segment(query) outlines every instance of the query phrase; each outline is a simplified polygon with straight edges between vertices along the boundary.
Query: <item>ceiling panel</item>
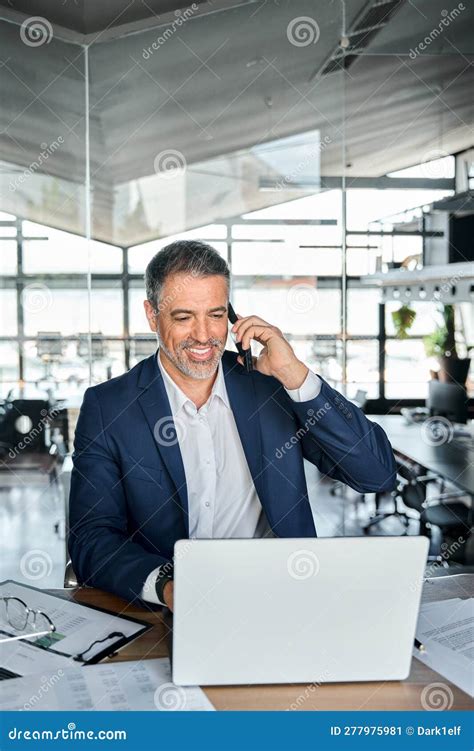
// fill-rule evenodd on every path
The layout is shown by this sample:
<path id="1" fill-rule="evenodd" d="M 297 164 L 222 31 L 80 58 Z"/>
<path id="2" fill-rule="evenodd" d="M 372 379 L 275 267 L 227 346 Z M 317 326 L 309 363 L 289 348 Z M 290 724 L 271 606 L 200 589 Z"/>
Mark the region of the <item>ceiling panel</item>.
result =
<path id="1" fill-rule="evenodd" d="M 144 242 L 172 229 L 176 232 L 244 210 L 271 205 L 306 193 L 288 191 L 288 180 L 258 156 L 258 145 L 308 132 L 308 163 L 298 154 L 294 172 L 309 177 L 313 163 L 326 175 L 365 176 L 378 176 L 424 160 L 431 154 L 453 153 L 473 145 L 473 57 L 467 53 L 472 32 L 472 9 L 451 20 L 425 54 L 409 55 L 418 39 L 434 30 L 443 10 L 439 1 L 402 2 L 386 24 L 370 34 L 370 41 L 347 70 L 315 76 L 337 52 L 342 29 L 341 2 L 292 1 L 226 2 L 200 3 L 198 11 L 175 2 L 68 1 L 20 0 L 13 5 L 0 0 L 0 33 L 3 65 L 0 69 L 0 111 L 1 209 L 74 232 L 84 231 L 83 185 L 85 177 L 85 58 L 83 46 L 63 40 L 63 28 L 76 35 L 96 34 L 89 50 L 90 147 L 94 236 L 110 242 L 128 244 Z M 52 26 L 42 43 L 25 43 L 24 26 L 30 15 L 41 16 Z M 373 4 L 361 0 L 346 1 L 347 29 Z M 280 189 L 267 194 L 258 189 L 259 177 L 270 175 L 280 182 Z M 44 144 L 61 143 L 38 165 Z M 178 168 L 174 175 L 159 173 L 175 163 Z M 346 161 L 342 162 L 342 133 L 346 136 Z M 138 22 L 147 29 L 130 34 Z M 288 165 L 291 151 L 280 162 Z"/>

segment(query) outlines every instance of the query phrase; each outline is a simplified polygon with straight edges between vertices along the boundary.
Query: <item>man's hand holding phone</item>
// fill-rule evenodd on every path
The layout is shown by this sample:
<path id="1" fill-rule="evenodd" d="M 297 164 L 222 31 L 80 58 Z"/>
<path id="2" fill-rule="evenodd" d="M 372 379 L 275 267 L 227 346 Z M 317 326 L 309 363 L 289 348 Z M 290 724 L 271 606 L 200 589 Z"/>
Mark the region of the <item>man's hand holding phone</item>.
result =
<path id="1" fill-rule="evenodd" d="M 264 345 L 258 357 L 253 358 L 254 368 L 264 375 L 272 376 L 278 379 L 284 387 L 290 390 L 299 388 L 305 380 L 309 369 L 297 358 L 292 348 L 283 335 L 281 330 L 257 316 L 244 317 L 237 315 L 237 321 L 231 326 L 231 332 L 235 334 L 236 342 L 240 342 L 244 350 L 250 349 L 251 340 L 254 339 Z M 240 354 L 237 359 L 240 364 L 244 364 Z"/>

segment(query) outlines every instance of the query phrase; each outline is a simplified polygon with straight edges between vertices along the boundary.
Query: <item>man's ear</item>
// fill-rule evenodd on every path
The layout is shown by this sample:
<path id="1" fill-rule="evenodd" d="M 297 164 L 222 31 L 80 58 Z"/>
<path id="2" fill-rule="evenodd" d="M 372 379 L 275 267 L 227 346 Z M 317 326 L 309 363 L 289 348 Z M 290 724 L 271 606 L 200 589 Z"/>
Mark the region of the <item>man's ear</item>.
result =
<path id="1" fill-rule="evenodd" d="M 153 306 L 148 300 L 144 300 L 144 307 L 149 326 L 152 331 L 156 333 L 158 324 L 157 319 L 157 315 Z"/>

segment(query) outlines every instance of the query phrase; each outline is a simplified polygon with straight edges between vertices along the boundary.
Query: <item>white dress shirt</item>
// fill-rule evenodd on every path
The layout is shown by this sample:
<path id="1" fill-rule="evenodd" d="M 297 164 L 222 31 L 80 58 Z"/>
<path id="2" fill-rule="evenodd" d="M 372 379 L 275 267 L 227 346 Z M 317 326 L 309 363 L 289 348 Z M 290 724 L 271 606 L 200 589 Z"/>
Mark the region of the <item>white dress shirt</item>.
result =
<path id="1" fill-rule="evenodd" d="M 169 400 L 173 417 L 178 426 L 177 432 L 187 485 L 190 538 L 250 538 L 272 535 L 249 469 L 227 393 L 222 365 L 220 361 L 209 400 L 198 410 L 190 398 L 186 396 L 164 369 L 158 352 L 157 359 Z M 294 401 L 307 401 L 316 397 L 321 389 L 321 381 L 317 375 L 310 371 L 299 389 L 286 391 Z M 141 593 L 142 599 L 161 605 L 154 586 L 159 568 L 155 568 L 148 576 Z"/>

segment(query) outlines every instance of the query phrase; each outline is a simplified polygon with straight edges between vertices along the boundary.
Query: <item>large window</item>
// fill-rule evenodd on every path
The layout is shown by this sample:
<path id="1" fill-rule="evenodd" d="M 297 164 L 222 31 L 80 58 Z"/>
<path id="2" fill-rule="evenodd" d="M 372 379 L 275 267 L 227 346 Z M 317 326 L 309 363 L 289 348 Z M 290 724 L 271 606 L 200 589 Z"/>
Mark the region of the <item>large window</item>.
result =
<path id="1" fill-rule="evenodd" d="M 411 229 L 423 215 L 423 207 L 453 192 L 455 150 L 465 142 L 464 124 L 469 121 L 469 100 L 457 86 L 467 89 L 463 21 L 457 18 L 430 47 L 440 65 L 433 67 L 427 53 L 412 57 L 408 35 L 399 35 L 395 46 L 383 29 L 386 18 L 366 40 L 378 57 L 349 50 L 345 65 L 338 43 L 358 14 L 342 3 L 312 8 L 315 23 L 301 37 L 292 35 L 296 20 L 308 23 L 308 2 L 239 4 L 224 10 L 207 8 L 164 36 L 165 50 L 154 27 L 121 34 L 119 18 L 110 39 L 100 37 L 86 47 L 62 39 L 59 28 L 42 44 L 25 44 L 15 23 L 3 22 L 0 33 L 7 63 L 1 69 L 3 151 L 1 156 L 0 316 L 0 389 L 21 384 L 78 393 L 88 385 L 121 373 L 152 351 L 156 344 L 143 312 L 143 273 L 152 255 L 176 237 L 208 240 L 231 265 L 233 302 L 241 314 L 255 313 L 280 326 L 301 358 L 350 395 L 363 388 L 374 398 L 394 398 L 425 398 L 429 369 L 423 355 L 423 339 L 432 329 L 432 300 L 417 304 L 417 318 L 407 340 L 397 340 L 390 317 L 397 303 L 380 306 L 380 290 L 362 280 L 382 267 L 423 255 L 424 235 Z M 427 0 L 418 8 L 407 2 L 398 9 L 395 29 L 418 29 L 440 15 Z M 460 304 L 458 319 L 472 344 L 472 305 Z M 392 188 L 389 178 L 406 180 L 403 189 Z M 431 95 L 436 112 L 424 102 Z"/>
<path id="2" fill-rule="evenodd" d="M 59 386 L 62 394 L 81 392 L 90 379 L 97 383 L 122 372 L 156 349 L 156 340 L 148 326 L 143 308 L 145 267 L 156 251 L 177 238 L 199 238 L 210 242 L 231 264 L 233 304 L 242 315 L 257 314 L 282 329 L 300 358 L 339 388 L 345 388 L 350 398 L 360 389 L 376 400 L 384 383 L 385 398 L 399 400 L 408 398 L 425 399 L 431 366 L 424 353 L 423 337 L 431 333 L 436 322 L 436 304 L 430 300 L 413 302 L 416 318 L 407 340 L 397 340 L 391 314 L 401 306 L 396 300 L 381 306 L 380 290 L 361 279 L 381 262 L 392 262 L 418 252 L 422 237 L 391 237 L 389 231 L 397 217 L 408 216 L 415 201 L 427 202 L 439 196 L 439 191 L 350 189 L 347 193 L 347 295 L 342 294 L 342 261 L 341 190 L 332 190 L 247 214 L 235 220 L 207 225 L 182 234 L 127 248 L 97 242 L 87 243 L 82 237 L 8 216 L 10 239 L 3 241 L 4 280 L 0 294 L 2 325 L 0 341 L 5 355 L 0 373 L 3 388 L 14 385 L 20 373 L 23 381 L 36 387 Z M 472 305 L 465 303 L 459 307 L 459 318 L 468 340 L 472 340 Z M 385 370 L 380 373 L 381 349 L 385 354 Z M 16 274 L 18 261 L 23 273 Z"/>
<path id="3" fill-rule="evenodd" d="M 417 315 L 407 340 L 398 340 L 391 314 L 400 307 L 400 302 L 388 302 L 381 308 L 380 290 L 361 281 L 361 276 L 373 268 L 377 258 L 396 259 L 394 239 L 406 243 L 401 255 L 417 248 L 409 238 L 387 238 L 373 230 L 375 210 L 386 215 L 410 206 L 415 198 L 433 198 L 433 192 L 412 195 L 412 191 L 375 191 L 348 190 L 348 217 L 354 221 L 347 233 L 347 280 L 345 330 L 341 279 L 342 245 L 340 216 L 341 192 L 334 190 L 250 214 L 235 221 L 210 225 L 190 231 L 183 236 L 208 240 L 231 264 L 233 276 L 232 295 L 235 308 L 243 315 L 254 313 L 282 328 L 300 358 L 340 389 L 343 383 L 343 347 L 346 351 L 346 388 L 349 398 L 362 388 L 370 398 L 378 399 L 382 380 L 387 399 L 425 399 L 431 364 L 424 350 L 423 337 L 431 333 L 436 323 L 437 305 L 430 300 L 411 303 Z M 55 385 L 64 394 L 77 394 L 86 387 L 90 375 L 95 383 L 122 372 L 156 349 L 156 340 L 149 328 L 143 308 L 145 266 L 154 254 L 178 235 L 126 249 L 101 243 L 91 243 L 91 289 L 87 286 L 87 243 L 81 237 L 12 218 L 11 239 L 4 241 L 4 284 L 0 291 L 2 364 L 0 376 L 4 388 L 15 385 L 21 370 L 22 381 L 40 388 Z M 458 319 L 468 341 L 472 340 L 472 305 L 465 303 L 459 306 Z M 385 355 L 385 371 L 379 372 L 381 348 Z M 363 214 L 363 225 L 359 211 L 371 201 L 374 205 Z M 17 261 L 21 263 L 22 275 L 15 275 Z M 92 347 L 92 367 L 89 375 L 89 348 Z M 384 321 L 384 333 L 380 331 L 381 309 Z"/>

